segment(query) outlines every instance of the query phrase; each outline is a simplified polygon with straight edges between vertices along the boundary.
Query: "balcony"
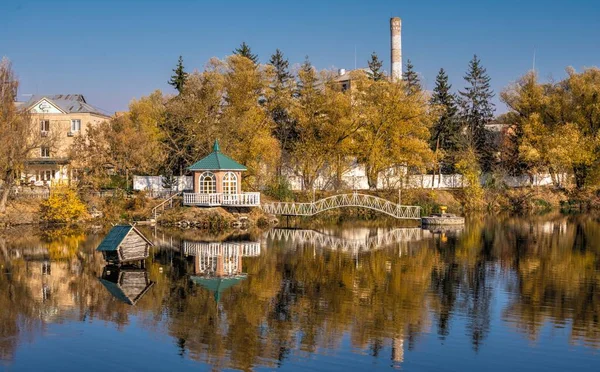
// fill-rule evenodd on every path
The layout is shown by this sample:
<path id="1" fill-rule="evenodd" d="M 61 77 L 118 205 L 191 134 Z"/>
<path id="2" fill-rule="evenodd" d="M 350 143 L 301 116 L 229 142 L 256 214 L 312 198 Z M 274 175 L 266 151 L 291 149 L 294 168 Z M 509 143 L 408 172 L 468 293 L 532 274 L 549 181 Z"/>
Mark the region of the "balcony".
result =
<path id="1" fill-rule="evenodd" d="M 255 207 L 260 205 L 260 193 L 256 192 L 250 193 L 233 194 L 213 193 L 208 194 L 196 193 L 183 193 L 183 204 L 187 206 L 202 206 L 209 207 L 220 206 L 243 207 Z"/>

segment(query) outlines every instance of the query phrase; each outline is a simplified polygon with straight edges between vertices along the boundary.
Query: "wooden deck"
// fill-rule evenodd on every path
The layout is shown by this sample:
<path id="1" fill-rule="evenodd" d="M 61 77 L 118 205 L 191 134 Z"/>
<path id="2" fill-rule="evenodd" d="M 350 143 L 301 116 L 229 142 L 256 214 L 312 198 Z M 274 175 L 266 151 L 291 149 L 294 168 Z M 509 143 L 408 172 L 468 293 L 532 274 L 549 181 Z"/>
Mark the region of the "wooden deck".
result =
<path id="1" fill-rule="evenodd" d="M 221 206 L 244 207 L 255 207 L 260 206 L 260 192 L 252 192 L 250 193 L 235 194 L 213 193 L 209 194 L 193 193 L 183 193 L 183 204 L 187 206 Z"/>

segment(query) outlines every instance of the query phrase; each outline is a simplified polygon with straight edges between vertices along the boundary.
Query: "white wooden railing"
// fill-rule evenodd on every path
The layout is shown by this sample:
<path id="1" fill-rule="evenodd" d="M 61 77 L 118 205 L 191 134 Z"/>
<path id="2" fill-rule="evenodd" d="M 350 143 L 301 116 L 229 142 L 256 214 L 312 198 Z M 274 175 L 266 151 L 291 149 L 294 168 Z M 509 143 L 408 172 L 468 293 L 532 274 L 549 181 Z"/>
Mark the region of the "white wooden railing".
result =
<path id="1" fill-rule="evenodd" d="M 260 206 L 260 193 L 256 192 L 252 193 L 233 194 L 213 193 L 209 194 L 195 193 L 183 193 L 183 201 L 184 205 L 216 206 Z"/>

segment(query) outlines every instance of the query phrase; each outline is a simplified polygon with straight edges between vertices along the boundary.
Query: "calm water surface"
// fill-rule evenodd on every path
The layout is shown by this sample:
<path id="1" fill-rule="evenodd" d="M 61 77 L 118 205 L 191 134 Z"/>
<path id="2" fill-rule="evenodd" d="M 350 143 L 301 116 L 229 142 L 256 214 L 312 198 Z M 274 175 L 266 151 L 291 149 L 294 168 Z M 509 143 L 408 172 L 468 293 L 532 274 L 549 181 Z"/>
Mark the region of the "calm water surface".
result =
<path id="1" fill-rule="evenodd" d="M 267 370 L 384 370 L 392 368 L 408 371 L 600 371 L 600 219 L 590 216 L 549 216 L 545 217 L 470 220 L 464 229 L 441 231 L 389 227 L 373 228 L 356 223 L 317 229 L 273 230 L 266 233 L 214 237 L 195 231 L 176 232 L 143 230 L 157 244 L 143 267 L 107 267 L 95 249 L 104 235 L 54 232 L 39 236 L 23 231 L 0 236 L 0 370 L 87 370 L 91 371 L 216 369 Z"/>

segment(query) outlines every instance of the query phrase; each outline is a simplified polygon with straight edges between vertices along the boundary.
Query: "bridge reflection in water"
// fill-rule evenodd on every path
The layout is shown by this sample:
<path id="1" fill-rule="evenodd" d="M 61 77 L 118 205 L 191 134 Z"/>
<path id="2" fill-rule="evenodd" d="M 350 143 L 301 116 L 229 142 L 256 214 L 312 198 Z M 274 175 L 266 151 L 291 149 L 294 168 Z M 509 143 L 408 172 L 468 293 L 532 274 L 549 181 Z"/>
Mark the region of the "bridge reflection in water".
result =
<path id="1" fill-rule="evenodd" d="M 354 253 L 370 251 L 396 245 L 398 243 L 418 241 L 431 235 L 429 231 L 418 228 L 397 228 L 387 231 L 381 231 L 373 236 L 369 236 L 370 229 L 367 229 L 361 238 L 346 238 L 328 234 L 314 230 L 304 229 L 271 229 L 264 235 L 268 239 L 289 242 L 295 244 L 311 244 L 318 248 L 328 249 Z"/>

